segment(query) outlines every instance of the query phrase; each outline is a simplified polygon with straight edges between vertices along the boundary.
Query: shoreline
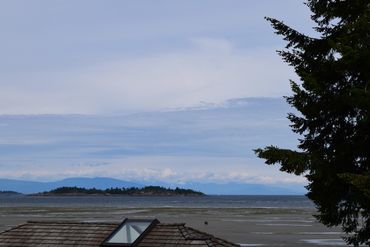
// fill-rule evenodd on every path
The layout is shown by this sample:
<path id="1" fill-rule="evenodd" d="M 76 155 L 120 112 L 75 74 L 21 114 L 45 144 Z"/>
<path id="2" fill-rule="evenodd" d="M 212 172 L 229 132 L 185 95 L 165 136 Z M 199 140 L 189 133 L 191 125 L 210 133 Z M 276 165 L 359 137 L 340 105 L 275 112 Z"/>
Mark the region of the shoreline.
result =
<path id="1" fill-rule="evenodd" d="M 0 207 L 0 232 L 30 220 L 60 220 L 94 222 L 117 222 L 121 221 L 125 218 L 142 218 L 151 219 L 155 218 L 164 223 L 186 223 L 186 225 L 225 239 L 248 246 L 282 246 L 286 247 L 301 246 L 334 246 L 340 246 L 342 242 L 340 238 L 341 234 L 339 230 L 334 228 L 330 229 L 317 222 L 312 215 L 316 211 L 311 208 L 253 208 L 249 207 L 239 208 L 215 208 L 203 207 L 199 208 L 177 207 L 130 207 L 116 206 L 104 207 L 93 205 L 95 207 L 61 206 L 47 206 L 43 205 L 35 206 L 10 206 Z"/>

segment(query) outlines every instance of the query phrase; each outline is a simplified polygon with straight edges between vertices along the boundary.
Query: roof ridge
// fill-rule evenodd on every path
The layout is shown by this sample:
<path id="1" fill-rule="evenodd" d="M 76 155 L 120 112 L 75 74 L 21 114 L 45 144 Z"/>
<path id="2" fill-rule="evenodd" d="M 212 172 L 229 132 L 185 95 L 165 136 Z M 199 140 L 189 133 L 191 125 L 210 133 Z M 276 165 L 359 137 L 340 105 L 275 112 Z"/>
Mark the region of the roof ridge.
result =
<path id="1" fill-rule="evenodd" d="M 97 221 L 95 222 L 87 221 L 83 221 L 65 220 L 30 220 L 25 223 L 21 225 L 30 224 L 76 224 L 80 225 L 87 224 L 97 224 L 112 225 L 116 225 L 120 223 L 118 222 L 101 222 Z"/>
<path id="2" fill-rule="evenodd" d="M 230 245 L 237 246 L 241 246 L 227 240 L 220 238 L 208 233 L 192 228 L 193 227 L 184 226 L 184 228 L 186 228 L 196 233 L 196 234 L 200 234 L 204 236 L 204 238 L 198 239 L 200 240 L 204 240 L 219 241 L 224 242 Z M 182 234 L 183 235 L 185 239 L 191 239 L 189 240 L 195 239 L 193 240 L 198 240 L 197 238 L 190 238 L 188 237 L 190 234 L 185 235 L 181 229 L 179 229 Z M 208 246 L 212 246 L 208 243 L 207 244 Z"/>
<path id="3" fill-rule="evenodd" d="M 16 226 L 10 227 L 10 228 L 3 231 L 0 231 L 0 235 L 1 234 L 14 230 L 19 228 L 25 225 L 27 225 L 27 223 L 22 223 L 24 224 L 20 224 Z"/>
<path id="4" fill-rule="evenodd" d="M 204 232 L 202 232 L 191 227 L 185 226 L 184 226 L 180 228 L 179 229 L 185 239 L 196 240 L 204 240 L 212 238 L 212 235 Z M 194 233 L 197 234 L 204 236 L 200 238 L 191 237 Z M 191 231 L 193 232 L 189 232 L 189 230 Z M 186 233 L 184 232 L 187 231 Z"/>
<path id="5" fill-rule="evenodd" d="M 161 226 L 185 226 L 186 223 L 159 223 L 156 225 Z"/>

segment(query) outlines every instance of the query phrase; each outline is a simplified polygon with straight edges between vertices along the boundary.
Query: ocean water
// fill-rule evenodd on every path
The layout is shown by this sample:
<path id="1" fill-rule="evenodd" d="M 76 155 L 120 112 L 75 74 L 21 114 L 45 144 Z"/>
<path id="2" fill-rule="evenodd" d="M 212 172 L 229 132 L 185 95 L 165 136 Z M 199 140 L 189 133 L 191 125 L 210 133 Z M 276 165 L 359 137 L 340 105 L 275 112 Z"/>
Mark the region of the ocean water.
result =
<path id="1" fill-rule="evenodd" d="M 314 205 L 306 196 L 250 196 L 245 196 L 171 196 L 97 196 L 13 196 L 8 196 L 0 197 L 0 207 L 25 206 L 42 206 L 95 207 L 106 207 L 145 208 L 162 207 L 185 208 L 314 208 Z"/>
<path id="2" fill-rule="evenodd" d="M 328 228 L 316 221 L 313 215 L 317 213 L 314 205 L 306 196 L 214 196 L 192 197 L 188 196 L 170 197 L 160 196 L 152 197 L 140 196 L 72 196 L 0 196 L 0 232 L 30 220 L 74 220 L 87 222 L 92 221 L 120 221 L 124 218 L 156 218 L 163 222 L 169 223 L 176 222 L 183 222 L 192 227 L 239 244 L 242 246 L 295 247 L 315 246 L 320 247 L 345 246 L 340 229 L 336 228 Z"/>

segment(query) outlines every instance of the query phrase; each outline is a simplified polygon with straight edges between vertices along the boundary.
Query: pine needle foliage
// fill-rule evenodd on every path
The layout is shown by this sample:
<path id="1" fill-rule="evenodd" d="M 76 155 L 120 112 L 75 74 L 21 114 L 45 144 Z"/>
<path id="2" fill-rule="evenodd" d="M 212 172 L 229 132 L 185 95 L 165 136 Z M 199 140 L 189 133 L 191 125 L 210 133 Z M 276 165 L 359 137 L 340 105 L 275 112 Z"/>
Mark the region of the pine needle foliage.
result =
<path id="1" fill-rule="evenodd" d="M 286 97 L 287 102 L 296 109 L 296 113 L 289 113 L 288 118 L 291 122 L 291 127 L 293 131 L 301 136 L 297 150 L 282 149 L 275 146 L 271 146 L 254 150 L 259 157 L 265 159 L 267 164 L 280 164 L 282 171 L 305 176 L 308 180 L 308 197 L 316 204 L 318 211 L 316 217 L 319 221 L 328 226 L 341 226 L 346 236 L 345 239 L 348 244 L 355 246 L 362 244 L 370 245 L 369 241 L 370 235 L 370 0 L 309 0 L 305 3 L 312 12 L 311 18 L 315 23 L 316 37 L 310 37 L 273 18 L 266 18 L 272 25 L 278 35 L 282 35 L 287 43 L 285 49 L 278 52 L 286 63 L 292 66 L 301 81 L 291 81 L 292 96 Z"/>

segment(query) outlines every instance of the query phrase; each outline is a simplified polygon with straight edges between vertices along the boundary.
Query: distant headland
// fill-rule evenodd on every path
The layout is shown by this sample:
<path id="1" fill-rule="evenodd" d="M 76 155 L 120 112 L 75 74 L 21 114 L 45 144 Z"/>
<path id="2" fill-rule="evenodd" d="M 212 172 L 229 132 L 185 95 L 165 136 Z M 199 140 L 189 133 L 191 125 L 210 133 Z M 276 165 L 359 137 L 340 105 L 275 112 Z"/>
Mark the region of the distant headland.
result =
<path id="1" fill-rule="evenodd" d="M 37 193 L 32 195 L 43 196 L 80 196 L 91 195 L 112 196 L 116 195 L 137 196 L 204 196 L 205 194 L 201 192 L 188 189 L 184 189 L 176 187 L 175 189 L 172 189 L 159 186 L 148 186 L 141 188 L 134 187 L 126 188 L 112 188 L 101 190 L 103 189 L 90 188 L 90 189 L 78 187 L 61 187 L 45 192 Z"/>
<path id="2" fill-rule="evenodd" d="M 1 191 L 0 189 L 0 196 L 11 196 L 16 195 L 20 195 L 22 194 L 14 191 Z"/>
<path id="3" fill-rule="evenodd" d="M 201 182 L 192 181 L 177 183 L 170 183 L 162 181 L 156 181 L 150 182 L 145 180 L 135 181 L 129 181 L 112 178 L 104 177 L 86 178 L 88 177 L 73 177 L 52 181 L 38 181 L 20 180 L 0 178 L 0 190 L 7 191 L 15 191 L 26 195 L 45 192 L 53 190 L 57 188 L 65 187 L 94 188 L 102 190 L 109 188 L 129 188 L 133 187 L 138 188 L 142 188 L 146 186 L 159 186 L 167 188 L 184 188 L 202 192 L 207 195 L 304 195 L 307 191 L 303 185 L 291 183 L 286 184 L 282 183 L 278 184 L 266 184 L 244 183 L 237 182 L 219 183 L 205 181 Z"/>

